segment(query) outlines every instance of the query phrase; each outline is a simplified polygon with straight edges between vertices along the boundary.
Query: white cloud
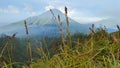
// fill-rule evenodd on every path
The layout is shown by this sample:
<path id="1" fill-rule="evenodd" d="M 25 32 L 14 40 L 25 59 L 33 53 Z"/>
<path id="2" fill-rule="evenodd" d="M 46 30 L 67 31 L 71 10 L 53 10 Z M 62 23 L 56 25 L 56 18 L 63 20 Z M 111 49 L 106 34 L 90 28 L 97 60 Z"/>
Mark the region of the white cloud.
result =
<path id="1" fill-rule="evenodd" d="M 29 4 L 26 4 L 25 2 L 24 6 L 24 10 L 27 11 L 32 11 L 33 10 L 33 6 Z"/>
<path id="2" fill-rule="evenodd" d="M 22 8 L 22 13 L 25 13 L 28 17 L 37 16 L 35 15 L 39 14 L 39 12 L 34 10 L 34 6 L 30 5 L 32 4 L 24 3 L 24 8 Z"/>
<path id="3" fill-rule="evenodd" d="M 20 12 L 18 8 L 12 5 L 8 5 L 8 7 L 6 8 L 0 8 L 0 13 L 11 13 L 18 14 Z"/>
<path id="4" fill-rule="evenodd" d="M 72 18 L 81 23 L 93 23 L 98 22 L 109 18 L 107 17 L 74 17 Z"/>
<path id="5" fill-rule="evenodd" d="M 45 7 L 45 9 L 46 11 L 51 9 L 56 8 L 51 5 L 49 5 Z"/>
<path id="6" fill-rule="evenodd" d="M 63 14 L 65 12 L 64 9 L 65 8 L 61 6 L 58 8 Z"/>
<path id="7" fill-rule="evenodd" d="M 31 12 L 30 14 L 31 18 L 32 16 L 36 16 L 38 14 L 35 12 Z"/>
<path id="8" fill-rule="evenodd" d="M 82 24 L 89 23 L 93 23 L 104 20 L 109 18 L 111 17 L 99 17 L 92 15 L 94 16 L 90 15 L 91 13 L 84 11 L 79 11 L 75 9 L 68 9 L 68 16 L 75 20 L 76 21 L 80 23 L 84 23 Z M 64 13 L 64 9 L 65 8 L 61 7 L 58 9 Z"/>

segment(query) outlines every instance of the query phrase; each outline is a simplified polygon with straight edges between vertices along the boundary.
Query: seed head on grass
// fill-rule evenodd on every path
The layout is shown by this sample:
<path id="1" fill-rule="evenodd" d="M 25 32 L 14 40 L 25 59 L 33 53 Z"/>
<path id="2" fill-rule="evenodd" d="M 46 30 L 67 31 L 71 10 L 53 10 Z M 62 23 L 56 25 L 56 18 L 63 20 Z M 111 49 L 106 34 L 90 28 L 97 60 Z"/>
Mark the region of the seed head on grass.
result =
<path id="1" fill-rule="evenodd" d="M 56 22 L 57 20 L 57 19 L 53 11 L 52 10 L 51 8 L 50 11 L 53 16 L 55 20 Z"/>
<path id="2" fill-rule="evenodd" d="M 118 24 L 117 27 L 119 31 L 120 29 L 119 25 Z"/>
<path id="3" fill-rule="evenodd" d="M 65 14 L 67 25 L 67 32 L 68 36 L 67 34 L 69 42 L 68 43 L 69 46 L 72 47 L 72 42 L 70 32 L 70 28 L 69 24 L 68 15 L 67 16 L 68 13 L 66 5 L 65 8 Z"/>
<path id="4" fill-rule="evenodd" d="M 14 39 L 17 33 L 17 32 L 13 34 L 11 38 Z"/>
<path id="5" fill-rule="evenodd" d="M 61 20 L 59 14 L 58 17 L 58 22 L 60 31 L 62 34 L 63 29 L 62 31 L 62 25 Z"/>
<path id="6" fill-rule="evenodd" d="M 61 34 L 61 36 L 62 44 L 65 45 L 65 39 L 64 32 L 63 32 L 61 20 L 59 15 L 58 14 L 58 19 L 59 27 Z"/>
<path id="7" fill-rule="evenodd" d="M 62 25 L 60 15 L 58 15 L 58 22 L 61 27 L 62 27 Z"/>
<path id="8" fill-rule="evenodd" d="M 28 34 L 28 30 L 26 20 L 24 21 L 26 32 L 27 36 Z"/>
<path id="9" fill-rule="evenodd" d="M 27 39 L 28 37 L 27 44 L 27 50 L 29 53 L 30 60 L 29 58 L 30 61 L 28 66 L 31 68 L 33 67 L 31 66 L 32 60 L 32 52 L 30 44 L 30 39 L 28 29 L 27 25 L 26 20 L 24 22 L 26 31 Z"/>
<path id="10" fill-rule="evenodd" d="M 94 30 L 94 24 L 92 24 L 92 29 L 90 26 L 89 30 L 91 31 L 91 35 L 94 35 L 95 31 Z"/>
<path id="11" fill-rule="evenodd" d="M 68 14 L 67 7 L 65 5 L 65 13 L 67 25 L 68 29 L 69 27 L 69 22 L 67 14 Z"/>
<path id="12" fill-rule="evenodd" d="M 65 40 L 64 33 L 62 27 L 61 18 L 60 20 L 60 15 L 58 15 L 58 16 L 57 18 L 52 10 L 51 8 L 50 11 L 58 25 L 58 27 L 61 33 L 61 36 L 63 45 L 65 45 Z"/>
<path id="13" fill-rule="evenodd" d="M 67 7 L 65 5 L 65 14 L 67 14 Z"/>

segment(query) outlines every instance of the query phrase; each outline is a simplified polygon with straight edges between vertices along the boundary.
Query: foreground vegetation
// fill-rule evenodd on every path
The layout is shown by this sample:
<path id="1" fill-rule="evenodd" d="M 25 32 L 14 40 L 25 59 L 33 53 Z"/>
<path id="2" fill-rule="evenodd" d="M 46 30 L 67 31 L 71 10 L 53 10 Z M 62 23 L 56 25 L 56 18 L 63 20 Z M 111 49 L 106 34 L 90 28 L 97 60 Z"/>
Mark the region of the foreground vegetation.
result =
<path id="1" fill-rule="evenodd" d="M 120 68 L 120 29 L 118 25 L 117 24 L 118 32 L 112 33 L 108 33 L 105 28 L 99 28 L 96 30 L 94 30 L 94 24 L 89 28 L 90 30 L 90 34 L 86 35 L 81 33 L 77 33 L 71 36 L 70 34 L 68 17 L 67 16 L 67 8 L 65 8 L 65 12 L 67 25 L 67 35 L 64 35 L 62 28 L 60 24 L 60 17 L 58 14 L 58 24 L 60 29 L 61 35 L 61 37 L 57 37 L 51 38 L 44 37 L 40 40 L 39 40 L 32 38 L 29 37 L 29 33 L 27 28 L 26 21 L 25 22 L 26 31 L 27 39 L 20 39 L 15 37 L 16 33 L 11 36 L 7 36 L 3 35 L 0 39 L 0 47 L 1 45 L 0 52 L 0 67 L 3 68 Z"/>

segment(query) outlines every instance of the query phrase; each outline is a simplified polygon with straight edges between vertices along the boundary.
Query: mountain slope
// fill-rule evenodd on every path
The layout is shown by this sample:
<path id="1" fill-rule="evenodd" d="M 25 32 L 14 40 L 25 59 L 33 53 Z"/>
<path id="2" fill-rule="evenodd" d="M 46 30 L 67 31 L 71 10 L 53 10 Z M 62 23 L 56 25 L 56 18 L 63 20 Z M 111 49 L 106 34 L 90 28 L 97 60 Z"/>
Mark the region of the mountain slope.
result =
<path id="1" fill-rule="evenodd" d="M 65 33 L 66 31 L 66 25 L 67 27 L 66 23 L 66 19 L 64 14 L 60 11 L 56 9 L 52 9 L 53 13 L 54 13 L 55 17 L 53 16 L 51 12 L 49 11 L 45 12 L 42 14 L 38 16 L 30 17 L 26 19 L 25 19 L 27 23 L 29 30 L 31 36 L 59 36 L 60 34 L 59 29 L 57 23 L 57 21 L 55 19 L 56 16 L 57 17 L 59 14 L 61 18 L 62 26 Z M 16 35 L 21 36 L 25 36 L 25 33 L 24 20 L 10 24 L 6 26 L 4 26 L 0 28 L 0 33 L 4 33 L 5 34 L 10 35 L 16 32 L 19 33 Z M 88 33 L 89 31 L 87 26 L 83 24 L 81 24 L 75 21 L 70 18 L 69 17 L 70 29 L 71 34 L 74 34 L 76 32 Z"/>

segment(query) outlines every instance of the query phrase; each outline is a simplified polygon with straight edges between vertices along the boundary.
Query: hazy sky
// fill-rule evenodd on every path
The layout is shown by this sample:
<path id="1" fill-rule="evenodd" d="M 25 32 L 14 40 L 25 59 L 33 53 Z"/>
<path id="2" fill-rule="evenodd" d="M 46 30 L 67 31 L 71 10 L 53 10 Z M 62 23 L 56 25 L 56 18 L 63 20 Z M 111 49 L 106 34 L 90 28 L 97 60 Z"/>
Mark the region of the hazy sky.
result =
<path id="1" fill-rule="evenodd" d="M 0 3 L 0 23 L 2 24 L 6 24 L 14 22 L 25 19 L 31 16 L 34 16 L 39 15 L 44 12 L 51 8 L 56 8 L 62 11 L 63 13 L 64 7 L 65 6 L 67 6 L 69 10 L 69 16 L 73 19 L 80 23 L 86 24 L 87 23 L 94 23 L 98 26 L 100 25 L 104 25 L 108 27 L 115 27 L 117 23 L 118 24 L 120 25 L 120 0 L 1 0 Z"/>

